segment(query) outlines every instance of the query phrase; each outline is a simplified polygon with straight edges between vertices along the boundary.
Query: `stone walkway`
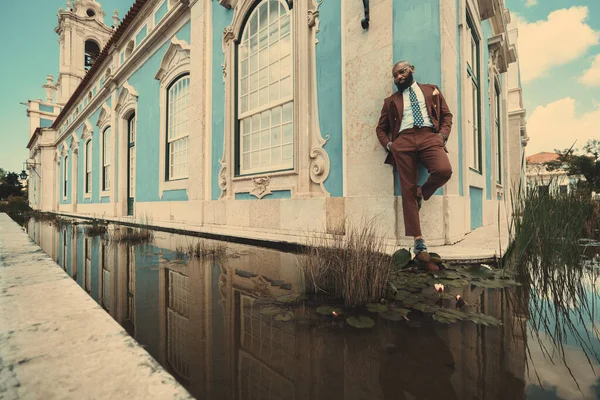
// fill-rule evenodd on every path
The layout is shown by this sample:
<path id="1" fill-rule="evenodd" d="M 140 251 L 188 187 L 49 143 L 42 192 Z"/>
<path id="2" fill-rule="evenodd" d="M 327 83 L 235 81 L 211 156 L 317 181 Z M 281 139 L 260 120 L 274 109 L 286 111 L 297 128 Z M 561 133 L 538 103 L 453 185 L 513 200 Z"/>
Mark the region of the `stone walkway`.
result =
<path id="1" fill-rule="evenodd" d="M 36 245 L 16 223 L 5 214 L 0 213 L 0 399 L 184 399 L 192 398 L 186 390 L 169 374 L 115 321 Z"/>

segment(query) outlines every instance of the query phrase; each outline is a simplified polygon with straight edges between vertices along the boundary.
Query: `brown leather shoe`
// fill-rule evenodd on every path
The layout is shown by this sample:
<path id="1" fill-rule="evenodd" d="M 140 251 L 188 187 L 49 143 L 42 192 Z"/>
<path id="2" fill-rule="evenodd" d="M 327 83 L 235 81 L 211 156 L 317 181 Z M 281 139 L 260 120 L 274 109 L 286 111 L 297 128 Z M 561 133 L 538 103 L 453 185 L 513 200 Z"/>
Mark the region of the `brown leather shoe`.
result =
<path id="1" fill-rule="evenodd" d="M 431 258 L 428 252 L 426 251 L 421 251 L 415 258 L 419 261 L 425 263 L 429 263 L 431 260 Z"/>

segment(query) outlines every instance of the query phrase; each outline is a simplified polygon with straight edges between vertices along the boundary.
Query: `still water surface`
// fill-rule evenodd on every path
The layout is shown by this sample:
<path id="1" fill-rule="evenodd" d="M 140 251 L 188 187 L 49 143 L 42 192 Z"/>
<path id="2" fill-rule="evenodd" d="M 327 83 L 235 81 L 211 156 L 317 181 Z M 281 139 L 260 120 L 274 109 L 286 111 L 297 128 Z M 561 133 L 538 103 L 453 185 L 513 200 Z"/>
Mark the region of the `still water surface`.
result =
<path id="1" fill-rule="evenodd" d="M 176 252 L 177 248 L 205 239 L 158 232 L 152 244 L 136 246 L 106 242 L 99 237 L 87 237 L 83 225 L 57 224 L 30 219 L 25 226 L 30 237 L 189 391 L 199 399 L 320 399 L 333 400 L 368 399 L 372 400 L 421 399 L 600 399 L 600 379 L 597 375 L 600 344 L 592 331 L 599 320 L 594 311 L 599 305 L 598 292 L 591 277 L 583 284 L 593 310 L 582 316 L 575 304 L 572 309 L 577 332 L 566 332 L 559 342 L 550 335 L 531 329 L 539 303 L 552 306 L 552 299 L 539 298 L 520 287 L 500 290 L 469 287 L 451 290 L 469 302 L 478 305 L 478 310 L 502 321 L 502 327 L 486 327 L 467 322 L 448 325 L 435 322 L 417 312 L 409 314 L 410 321 L 394 322 L 378 319 L 374 328 L 358 330 L 332 317 L 317 316 L 313 300 L 293 307 L 294 320 L 284 322 L 259 312 L 267 299 L 303 291 L 303 282 L 298 263 L 298 255 L 228 243 L 228 256 L 220 261 L 189 259 Z M 574 339 L 576 333 L 586 338 L 584 345 Z"/>

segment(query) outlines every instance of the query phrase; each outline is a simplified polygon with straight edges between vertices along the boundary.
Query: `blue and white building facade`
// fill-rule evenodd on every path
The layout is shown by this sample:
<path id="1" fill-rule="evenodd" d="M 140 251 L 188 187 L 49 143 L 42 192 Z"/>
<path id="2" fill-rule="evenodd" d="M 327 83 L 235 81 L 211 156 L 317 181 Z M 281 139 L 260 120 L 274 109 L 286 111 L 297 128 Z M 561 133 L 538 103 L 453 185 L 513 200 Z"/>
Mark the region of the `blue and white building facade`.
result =
<path id="1" fill-rule="evenodd" d="M 368 29 L 362 26 L 366 5 L 360 0 L 136 0 L 121 22 L 115 11 L 113 27 L 104 26 L 104 12 L 96 0 L 78 0 L 59 11 L 57 30 L 61 54 L 58 80 L 47 77 L 45 101 L 30 101 L 29 201 L 33 208 L 55 212 L 180 226 L 217 234 L 295 242 L 312 233 L 344 234 L 351 222 L 376 217 L 379 232 L 392 244 L 410 243 L 413 239 L 404 237 L 399 182 L 374 134 L 383 100 L 395 90 L 390 72 L 395 61 L 406 59 L 416 66 L 416 80 L 439 85 L 455 117 L 448 147 L 454 177 L 421 209 L 423 232 L 432 245 L 454 244 L 475 228 L 497 223 L 498 207 L 504 208 L 511 186 L 522 179 L 523 147 L 526 143 L 525 112 L 522 107 L 516 40 L 517 32 L 506 29 L 511 17 L 502 0 L 383 0 L 370 2 Z M 424 182 L 427 172 L 422 169 L 420 179 Z"/>

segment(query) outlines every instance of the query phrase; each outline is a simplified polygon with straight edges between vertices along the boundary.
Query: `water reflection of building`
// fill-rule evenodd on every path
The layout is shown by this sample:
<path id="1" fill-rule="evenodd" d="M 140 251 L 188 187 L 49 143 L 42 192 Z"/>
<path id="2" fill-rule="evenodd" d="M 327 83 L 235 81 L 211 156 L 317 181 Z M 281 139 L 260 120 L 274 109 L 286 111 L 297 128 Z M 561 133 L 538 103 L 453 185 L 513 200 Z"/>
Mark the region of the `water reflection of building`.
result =
<path id="1" fill-rule="evenodd" d="M 65 250 L 72 264 L 71 275 L 83 287 L 90 287 L 92 296 L 141 344 L 197 398 L 218 399 L 382 399 L 423 398 L 438 397 L 446 399 L 524 399 L 525 353 L 526 338 L 518 322 L 526 320 L 527 313 L 515 299 L 520 293 L 501 292 L 468 287 L 459 291 L 468 303 L 479 304 L 479 310 L 502 320 L 503 327 L 491 328 L 469 323 L 461 325 L 424 324 L 418 328 L 408 327 L 406 323 L 388 323 L 381 320 L 374 329 L 363 331 L 328 323 L 320 324 L 313 309 L 302 306 L 294 309 L 295 319 L 286 323 L 260 313 L 265 300 L 303 290 L 296 255 L 238 245 L 228 246 L 236 255 L 218 263 L 208 260 L 186 260 L 174 250 L 186 239 L 175 235 L 159 234 L 152 246 L 107 245 L 98 238 L 87 238 L 81 227 L 66 232 L 71 246 L 63 244 L 64 233 L 56 227 L 30 226 L 30 235 L 55 239 L 55 245 L 43 249 L 56 254 Z"/>

